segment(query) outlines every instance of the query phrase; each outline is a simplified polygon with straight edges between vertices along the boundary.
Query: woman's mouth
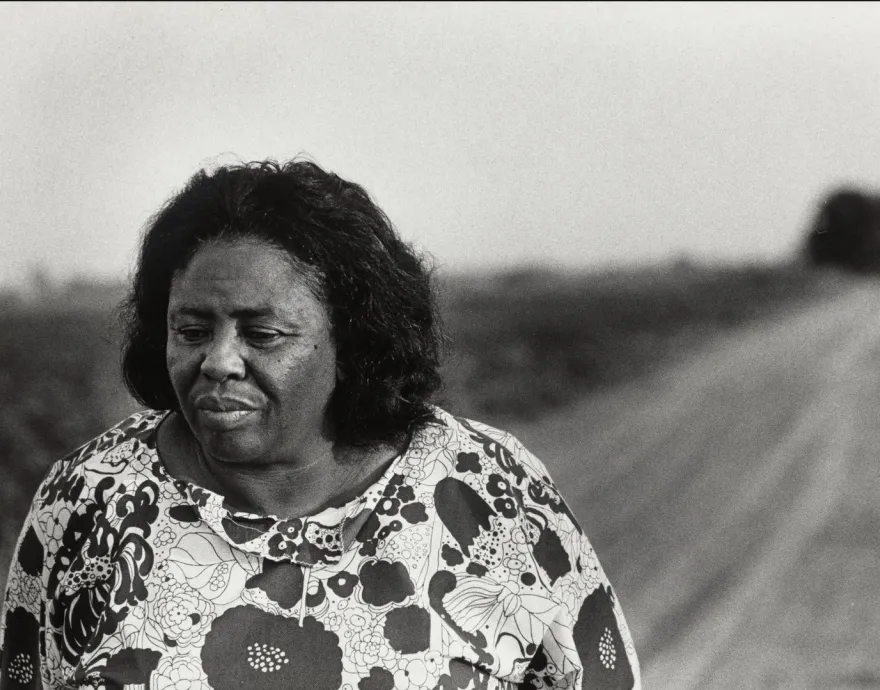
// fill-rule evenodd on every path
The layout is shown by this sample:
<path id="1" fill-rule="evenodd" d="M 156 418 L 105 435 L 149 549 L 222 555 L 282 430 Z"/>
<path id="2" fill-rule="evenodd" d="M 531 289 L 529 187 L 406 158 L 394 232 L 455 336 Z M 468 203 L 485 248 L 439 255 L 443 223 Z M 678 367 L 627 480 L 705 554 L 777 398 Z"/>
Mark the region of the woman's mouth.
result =
<path id="1" fill-rule="evenodd" d="M 197 408 L 197 413 L 204 426 L 209 429 L 220 430 L 231 430 L 247 424 L 256 411 L 252 409 L 240 409 L 223 411 L 204 408 Z"/>

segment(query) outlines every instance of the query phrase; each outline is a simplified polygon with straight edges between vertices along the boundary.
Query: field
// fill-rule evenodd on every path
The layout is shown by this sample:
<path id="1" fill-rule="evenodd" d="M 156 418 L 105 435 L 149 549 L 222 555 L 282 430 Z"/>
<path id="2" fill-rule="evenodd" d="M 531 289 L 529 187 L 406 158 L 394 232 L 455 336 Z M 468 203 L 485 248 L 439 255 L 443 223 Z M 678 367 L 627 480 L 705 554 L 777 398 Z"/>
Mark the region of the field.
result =
<path id="1" fill-rule="evenodd" d="M 863 334 L 863 323 L 873 322 L 874 283 L 793 265 L 701 266 L 682 264 L 579 274 L 526 270 L 483 276 L 440 276 L 443 313 L 449 340 L 445 388 L 438 401 L 452 411 L 511 429 L 548 463 L 590 536 L 624 604 L 651 687 L 880 687 L 880 669 L 862 663 L 867 637 L 852 631 L 852 621 L 841 614 L 854 596 L 871 594 L 860 570 L 850 578 L 851 588 L 824 596 L 823 581 L 835 571 L 828 557 L 865 568 L 878 566 L 859 530 L 880 517 L 869 505 L 874 496 L 852 443 L 866 444 L 872 418 L 870 366 L 876 358 L 880 327 Z M 6 563 L 32 492 L 49 463 L 136 408 L 118 381 L 118 341 L 110 307 L 116 293 L 109 289 L 84 301 L 81 293 L 58 294 L 36 306 L 7 301 L 0 316 L 0 388 L 4 423 L 0 429 L 0 460 L 3 464 L 1 558 Z M 819 615 L 834 634 L 848 631 L 856 642 L 838 651 L 809 625 Z M 841 668 L 820 677 L 805 671 L 823 649 L 840 657 Z M 794 574 L 816 592 L 802 600 L 783 586 Z M 828 501 L 842 508 L 835 520 L 828 520 Z M 827 465 L 825 455 L 840 459 L 837 465 Z M 743 606 L 753 618 L 743 621 Z"/>
<path id="2" fill-rule="evenodd" d="M 839 288 L 841 276 L 832 272 L 817 273 L 797 265 L 745 265 L 702 267 L 684 261 L 669 265 L 585 273 L 519 270 L 485 276 L 445 277 L 441 282 L 446 326 L 451 338 L 445 378 L 447 385 L 445 398 L 454 409 L 495 420 L 534 419 L 581 396 L 649 374 L 710 339 L 762 319 L 766 319 Z"/>

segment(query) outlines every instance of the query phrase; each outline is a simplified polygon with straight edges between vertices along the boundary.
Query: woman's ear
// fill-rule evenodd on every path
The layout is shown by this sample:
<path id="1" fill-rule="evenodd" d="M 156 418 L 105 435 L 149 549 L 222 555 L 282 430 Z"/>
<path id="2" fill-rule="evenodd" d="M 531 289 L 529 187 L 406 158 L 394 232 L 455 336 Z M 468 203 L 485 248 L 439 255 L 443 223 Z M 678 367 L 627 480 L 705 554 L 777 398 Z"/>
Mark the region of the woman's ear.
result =
<path id="1" fill-rule="evenodd" d="M 337 382 L 345 381 L 345 375 L 339 362 L 336 362 L 336 376 Z"/>

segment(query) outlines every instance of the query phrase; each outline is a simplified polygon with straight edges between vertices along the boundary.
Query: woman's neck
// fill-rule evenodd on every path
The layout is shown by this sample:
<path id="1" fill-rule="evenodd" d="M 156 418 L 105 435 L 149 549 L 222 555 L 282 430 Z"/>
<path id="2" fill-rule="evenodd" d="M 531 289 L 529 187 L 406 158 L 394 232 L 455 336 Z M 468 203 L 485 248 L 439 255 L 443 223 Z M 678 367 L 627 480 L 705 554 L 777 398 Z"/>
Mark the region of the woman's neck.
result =
<path id="1" fill-rule="evenodd" d="M 402 449 L 402 443 L 397 446 L 385 445 L 368 448 L 340 448 L 329 445 L 317 451 L 305 462 L 262 465 L 236 464 L 218 460 L 203 452 L 182 416 L 176 413 L 169 416 L 160 427 L 158 443 L 160 455 L 170 474 L 222 495 L 231 509 L 288 518 L 310 515 L 328 507 L 341 505 L 360 495 L 377 480 Z"/>

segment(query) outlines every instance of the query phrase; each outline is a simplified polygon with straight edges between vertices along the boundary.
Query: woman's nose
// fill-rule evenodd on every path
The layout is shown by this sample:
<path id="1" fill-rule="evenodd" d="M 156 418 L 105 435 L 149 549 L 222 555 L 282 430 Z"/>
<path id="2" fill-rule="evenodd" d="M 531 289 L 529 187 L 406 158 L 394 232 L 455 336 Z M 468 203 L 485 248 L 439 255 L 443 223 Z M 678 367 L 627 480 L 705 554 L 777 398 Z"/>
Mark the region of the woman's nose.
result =
<path id="1" fill-rule="evenodd" d="M 202 374 L 213 380 L 222 381 L 231 378 L 243 378 L 245 374 L 245 365 L 239 347 L 239 343 L 235 337 L 217 335 L 208 343 L 206 355 L 201 365 Z"/>

